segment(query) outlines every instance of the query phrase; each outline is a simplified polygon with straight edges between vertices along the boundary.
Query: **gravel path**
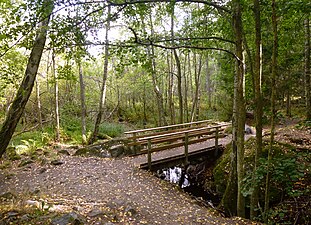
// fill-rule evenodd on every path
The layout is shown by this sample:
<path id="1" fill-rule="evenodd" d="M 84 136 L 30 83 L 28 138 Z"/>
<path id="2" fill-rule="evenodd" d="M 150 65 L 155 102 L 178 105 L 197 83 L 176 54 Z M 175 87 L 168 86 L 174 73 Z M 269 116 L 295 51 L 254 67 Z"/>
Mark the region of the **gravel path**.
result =
<path id="1" fill-rule="evenodd" d="M 86 216 L 88 220 L 87 224 L 109 224 L 108 221 L 117 224 L 236 224 L 250 224 L 238 218 L 231 219 L 222 217 L 203 206 L 199 204 L 187 194 L 182 191 L 179 187 L 164 181 L 154 176 L 149 172 L 140 170 L 138 167 L 147 157 L 143 155 L 138 157 L 125 157 L 121 159 L 107 159 L 91 157 L 90 158 L 67 156 L 61 156 L 60 160 L 63 164 L 59 165 L 33 163 L 23 167 L 18 167 L 15 165 L 9 169 L 0 170 L 0 195 L 9 192 L 13 194 L 23 201 L 31 200 L 36 201 L 43 201 L 48 204 L 53 205 L 52 210 L 69 211 L 76 211 L 80 214 Z M 95 216 L 91 214 L 96 210 L 104 213 L 100 216 Z M 168 153 L 155 153 L 159 155 Z"/>

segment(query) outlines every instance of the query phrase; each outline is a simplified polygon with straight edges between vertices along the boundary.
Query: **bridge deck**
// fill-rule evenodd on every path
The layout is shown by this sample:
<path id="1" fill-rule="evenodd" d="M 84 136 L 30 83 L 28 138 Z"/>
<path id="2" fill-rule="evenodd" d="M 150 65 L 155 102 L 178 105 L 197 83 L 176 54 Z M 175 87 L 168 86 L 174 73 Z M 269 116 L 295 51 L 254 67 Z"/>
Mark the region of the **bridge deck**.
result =
<path id="1" fill-rule="evenodd" d="M 162 160 L 169 158 L 173 158 L 176 157 L 176 158 L 182 155 L 184 156 L 184 147 L 179 147 L 175 148 L 159 152 L 156 152 L 152 153 L 152 162 Z M 207 141 L 195 144 L 189 145 L 189 154 L 199 151 L 205 148 L 205 149 L 211 147 L 215 146 L 215 141 L 216 140 L 212 139 L 207 140 Z M 134 156 L 134 163 L 140 166 L 143 165 L 141 166 L 148 164 L 147 154 L 146 154 L 138 156 Z M 223 145 L 224 146 L 231 142 L 231 134 L 227 136 L 219 139 L 219 145 Z"/>

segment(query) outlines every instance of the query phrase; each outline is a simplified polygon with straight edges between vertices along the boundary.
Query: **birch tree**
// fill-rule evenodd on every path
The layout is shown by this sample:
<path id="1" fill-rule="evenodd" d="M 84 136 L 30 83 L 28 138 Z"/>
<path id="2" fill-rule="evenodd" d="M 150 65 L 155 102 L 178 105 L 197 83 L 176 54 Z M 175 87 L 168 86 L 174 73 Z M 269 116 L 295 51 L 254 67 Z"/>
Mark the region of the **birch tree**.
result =
<path id="1" fill-rule="evenodd" d="M 35 82 L 38 69 L 40 63 L 46 40 L 48 29 L 49 20 L 53 10 L 53 1 L 49 0 L 43 1 L 39 10 L 41 10 L 39 20 L 40 22 L 37 27 L 38 29 L 36 37 L 33 43 L 31 52 L 28 61 L 24 77 L 20 86 L 17 92 L 14 100 L 9 110 L 5 120 L 0 131 L 0 156 L 2 156 L 6 149 L 18 123 L 23 113 L 24 109 L 32 91 Z"/>

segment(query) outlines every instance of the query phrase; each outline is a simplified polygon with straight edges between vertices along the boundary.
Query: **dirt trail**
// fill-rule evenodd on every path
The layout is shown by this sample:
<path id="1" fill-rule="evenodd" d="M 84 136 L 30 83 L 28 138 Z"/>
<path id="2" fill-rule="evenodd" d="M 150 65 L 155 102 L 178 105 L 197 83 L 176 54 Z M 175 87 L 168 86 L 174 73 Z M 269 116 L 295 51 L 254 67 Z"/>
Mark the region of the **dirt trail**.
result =
<path id="1" fill-rule="evenodd" d="M 139 164 L 144 160 L 146 156 L 134 157 L 125 157 L 121 159 L 106 159 L 90 157 L 90 158 L 67 156 L 61 156 L 60 160 L 64 164 L 58 165 L 33 163 L 20 168 L 15 165 L 10 170 L 0 170 L 0 194 L 9 192 L 26 200 L 39 200 L 51 205 L 54 205 L 53 209 L 64 211 L 76 211 L 80 214 L 86 216 L 88 220 L 87 224 L 109 224 L 110 221 L 116 224 L 235 224 L 250 224 L 238 218 L 231 219 L 222 217 L 202 206 L 176 186 L 154 177 L 151 173 L 138 169 Z M 103 212 L 104 216 L 98 216 L 92 217 L 91 215 L 94 210 Z"/>

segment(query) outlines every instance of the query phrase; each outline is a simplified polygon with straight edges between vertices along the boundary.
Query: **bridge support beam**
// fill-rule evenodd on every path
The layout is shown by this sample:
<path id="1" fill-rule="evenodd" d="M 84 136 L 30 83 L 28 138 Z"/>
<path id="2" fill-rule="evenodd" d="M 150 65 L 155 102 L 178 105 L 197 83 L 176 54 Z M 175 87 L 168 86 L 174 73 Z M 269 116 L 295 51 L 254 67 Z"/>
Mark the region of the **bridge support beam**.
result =
<path id="1" fill-rule="evenodd" d="M 151 171 L 151 161 L 152 163 L 151 154 L 151 139 L 149 139 L 148 142 L 148 170 Z"/>
<path id="2" fill-rule="evenodd" d="M 219 133 L 219 129 L 220 128 L 216 127 L 215 134 L 215 151 L 214 155 L 217 156 L 218 154 L 218 145 Z"/>
<path id="3" fill-rule="evenodd" d="M 185 133 L 184 142 L 184 147 L 185 161 L 185 165 L 188 165 L 189 163 L 188 156 L 188 152 L 189 138 L 188 133 Z"/>

